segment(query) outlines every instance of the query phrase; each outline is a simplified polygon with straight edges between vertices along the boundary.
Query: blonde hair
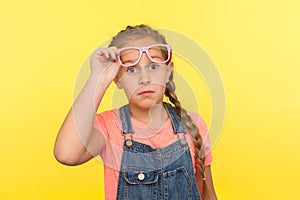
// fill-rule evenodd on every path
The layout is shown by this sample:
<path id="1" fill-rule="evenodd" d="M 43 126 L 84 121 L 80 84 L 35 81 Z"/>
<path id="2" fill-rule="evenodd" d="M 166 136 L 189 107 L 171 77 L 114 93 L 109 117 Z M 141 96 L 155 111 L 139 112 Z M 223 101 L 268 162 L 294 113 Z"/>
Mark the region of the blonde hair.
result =
<path id="1" fill-rule="evenodd" d="M 142 24 L 141 25 L 133 26 L 127 26 L 125 30 L 121 30 L 117 35 L 113 37 L 109 47 L 114 46 L 119 48 L 123 46 L 128 40 L 134 40 L 139 39 L 145 37 L 151 37 L 156 41 L 162 44 L 167 44 L 166 41 L 165 37 L 158 32 L 158 31 L 153 29 L 146 25 Z"/>
<path id="2" fill-rule="evenodd" d="M 187 113 L 187 111 L 182 107 L 180 102 L 175 92 L 175 84 L 173 80 L 173 71 L 170 77 L 169 81 L 166 85 L 165 95 L 166 95 L 171 103 L 175 106 L 174 108 L 176 112 L 181 118 L 182 121 L 191 135 L 193 136 L 193 143 L 195 147 L 195 158 L 197 165 L 196 171 L 200 173 L 204 180 L 205 180 L 205 156 L 202 138 L 196 125 L 192 121 L 191 117 Z M 127 41 L 139 39 L 145 37 L 151 37 L 159 43 L 163 44 L 167 44 L 165 37 L 156 30 L 146 25 L 142 24 L 141 25 L 131 26 L 127 26 L 125 30 L 120 31 L 117 35 L 113 37 L 109 47 L 114 46 L 121 48 Z M 208 195 L 206 182 L 207 181 L 203 181 L 203 191 L 204 197 L 208 198 Z"/>

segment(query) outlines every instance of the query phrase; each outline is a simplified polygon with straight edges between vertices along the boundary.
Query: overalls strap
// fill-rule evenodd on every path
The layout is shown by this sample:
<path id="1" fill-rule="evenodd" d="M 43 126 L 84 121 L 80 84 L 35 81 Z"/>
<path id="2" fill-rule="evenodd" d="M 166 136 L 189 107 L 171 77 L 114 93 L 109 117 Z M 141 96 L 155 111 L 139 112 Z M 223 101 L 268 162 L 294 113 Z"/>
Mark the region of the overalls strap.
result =
<path id="1" fill-rule="evenodd" d="M 181 121 L 180 115 L 179 117 L 178 115 L 174 109 L 171 105 L 165 102 L 163 104 L 171 120 L 171 123 L 175 134 L 178 133 L 186 133 L 186 128 L 185 126 Z"/>
<path id="2" fill-rule="evenodd" d="M 133 133 L 133 131 L 132 126 L 130 113 L 129 106 L 128 104 L 123 106 L 120 109 L 120 117 L 122 124 L 122 133 L 124 134 Z"/>

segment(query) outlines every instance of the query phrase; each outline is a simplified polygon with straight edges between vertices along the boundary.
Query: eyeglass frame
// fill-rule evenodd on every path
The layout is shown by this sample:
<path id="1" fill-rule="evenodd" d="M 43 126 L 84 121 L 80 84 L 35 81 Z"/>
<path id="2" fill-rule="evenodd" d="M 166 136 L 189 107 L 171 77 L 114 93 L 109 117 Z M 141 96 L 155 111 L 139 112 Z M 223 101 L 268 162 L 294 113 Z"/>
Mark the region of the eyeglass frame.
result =
<path id="1" fill-rule="evenodd" d="M 148 57 L 151 61 L 155 63 L 160 64 L 166 63 L 170 61 L 172 53 L 172 49 L 170 45 L 166 44 L 155 44 L 145 47 L 129 47 L 121 48 L 120 47 L 119 52 L 117 57 L 119 62 L 121 66 L 128 67 L 136 65 L 140 60 L 142 56 L 143 52 L 145 52 Z M 152 59 L 148 51 L 151 47 L 156 47 L 154 46 L 159 46 L 166 47 L 168 52 L 168 56 L 166 60 L 162 62 L 158 62 Z M 139 56 L 137 60 L 137 61 L 132 64 L 122 64 L 122 62 L 120 56 L 120 52 L 128 49 L 135 49 L 139 51 Z"/>

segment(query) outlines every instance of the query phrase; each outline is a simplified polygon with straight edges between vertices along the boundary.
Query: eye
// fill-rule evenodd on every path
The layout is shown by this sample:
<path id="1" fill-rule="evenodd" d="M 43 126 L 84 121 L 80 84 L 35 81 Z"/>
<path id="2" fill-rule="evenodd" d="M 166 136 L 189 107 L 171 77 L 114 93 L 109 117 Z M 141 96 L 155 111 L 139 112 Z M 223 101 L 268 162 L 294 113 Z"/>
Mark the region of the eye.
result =
<path id="1" fill-rule="evenodd" d="M 127 69 L 127 72 L 133 74 L 137 72 L 137 69 L 135 67 L 131 67 Z"/>
<path id="2" fill-rule="evenodd" d="M 152 63 L 154 64 L 149 65 L 149 70 L 154 71 L 158 69 L 159 67 L 159 65 L 157 64 Z"/>

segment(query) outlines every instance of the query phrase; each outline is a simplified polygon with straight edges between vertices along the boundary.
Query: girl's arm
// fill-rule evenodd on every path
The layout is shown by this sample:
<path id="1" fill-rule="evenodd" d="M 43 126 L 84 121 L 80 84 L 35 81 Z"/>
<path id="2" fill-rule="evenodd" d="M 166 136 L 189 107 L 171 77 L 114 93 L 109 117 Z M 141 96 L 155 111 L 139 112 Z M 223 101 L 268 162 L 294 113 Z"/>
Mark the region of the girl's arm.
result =
<path id="1" fill-rule="evenodd" d="M 197 185 L 202 197 L 202 199 L 216 200 L 218 199 L 214 188 L 212 176 L 211 169 L 210 165 L 209 165 L 205 167 L 205 174 L 206 180 L 205 180 L 207 185 L 209 197 L 204 197 L 203 194 L 203 183 L 202 176 L 200 174 L 196 173 L 196 175 Z"/>
<path id="2" fill-rule="evenodd" d="M 83 163 L 98 155 L 104 143 L 103 135 L 93 127 L 96 113 L 106 90 L 116 76 L 120 67 L 120 66 L 116 58 L 118 50 L 114 46 L 106 49 L 99 49 L 95 51 L 91 58 L 91 73 L 84 87 L 75 101 L 64 121 L 57 136 L 54 148 L 54 154 L 56 159 L 61 163 L 67 165 L 78 165 Z"/>

